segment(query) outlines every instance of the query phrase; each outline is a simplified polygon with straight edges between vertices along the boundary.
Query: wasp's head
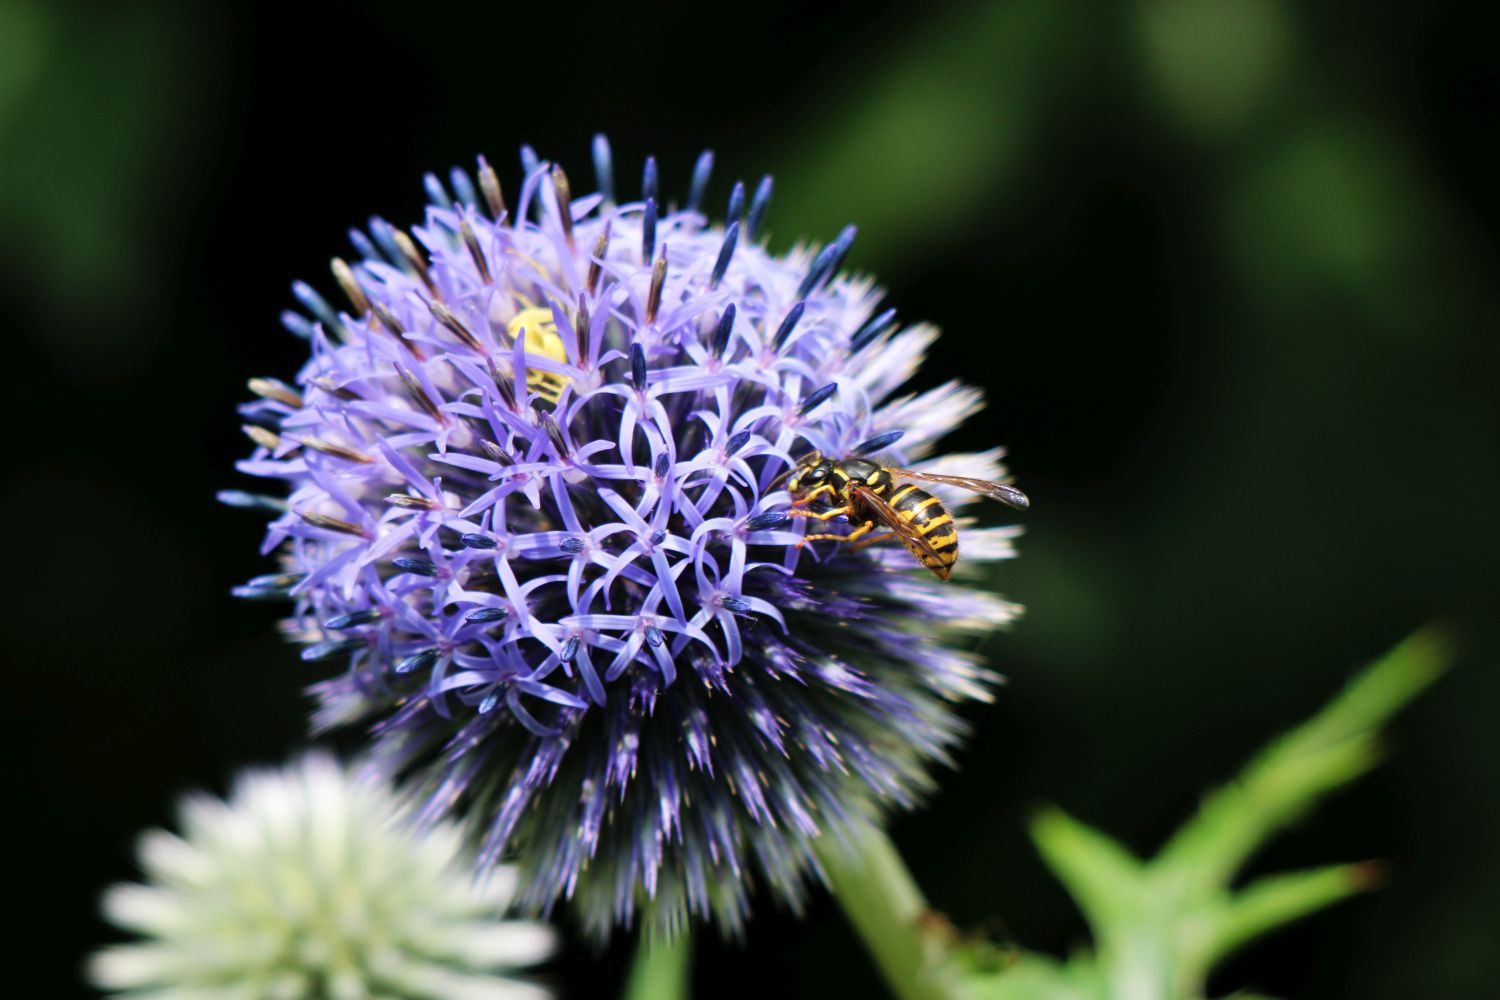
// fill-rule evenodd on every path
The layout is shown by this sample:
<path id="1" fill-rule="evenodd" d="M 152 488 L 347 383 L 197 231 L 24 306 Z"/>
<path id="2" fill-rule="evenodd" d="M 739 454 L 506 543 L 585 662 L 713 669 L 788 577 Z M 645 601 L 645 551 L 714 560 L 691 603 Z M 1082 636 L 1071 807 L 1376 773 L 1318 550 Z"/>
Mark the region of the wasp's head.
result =
<path id="1" fill-rule="evenodd" d="M 833 476 L 835 465 L 833 461 L 822 457 L 819 453 L 815 452 L 801 460 L 787 483 L 787 490 L 794 495 L 810 491 L 830 481 Z"/>

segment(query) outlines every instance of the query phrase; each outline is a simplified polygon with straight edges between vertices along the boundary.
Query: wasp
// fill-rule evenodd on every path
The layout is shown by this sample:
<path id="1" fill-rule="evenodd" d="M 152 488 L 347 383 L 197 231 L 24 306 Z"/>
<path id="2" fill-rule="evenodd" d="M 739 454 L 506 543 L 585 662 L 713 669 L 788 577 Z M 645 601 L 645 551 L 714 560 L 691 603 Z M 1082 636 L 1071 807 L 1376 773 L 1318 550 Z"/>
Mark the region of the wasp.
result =
<path id="1" fill-rule="evenodd" d="M 529 307 L 520 310 L 507 324 L 507 330 L 513 342 L 525 332 L 527 352 L 553 361 L 566 363 L 568 359 L 565 345 L 560 335 L 551 309 L 544 307 Z M 527 388 L 549 404 L 556 405 L 563 390 L 571 380 L 568 376 L 528 367 L 526 374 Z"/>
<path id="2" fill-rule="evenodd" d="M 896 539 L 941 581 L 947 581 L 958 556 L 958 537 L 953 518 L 939 499 L 909 481 L 938 483 L 958 487 L 1023 510 L 1029 508 L 1029 498 L 1013 486 L 972 478 L 925 473 L 882 465 L 860 456 L 829 460 L 816 451 L 801 459 L 788 474 L 787 489 L 794 499 L 789 515 L 824 521 L 844 515 L 857 527 L 847 534 L 810 534 L 799 541 L 799 546 L 818 540 L 859 541 L 855 548 Z M 872 535 L 878 526 L 889 530 Z"/>

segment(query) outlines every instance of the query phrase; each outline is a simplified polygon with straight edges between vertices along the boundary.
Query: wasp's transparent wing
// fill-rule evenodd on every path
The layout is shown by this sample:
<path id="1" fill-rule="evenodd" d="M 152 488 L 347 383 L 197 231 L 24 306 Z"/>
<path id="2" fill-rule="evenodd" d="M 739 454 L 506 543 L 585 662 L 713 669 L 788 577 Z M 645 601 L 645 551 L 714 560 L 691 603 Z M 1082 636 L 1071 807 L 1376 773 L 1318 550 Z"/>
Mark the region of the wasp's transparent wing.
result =
<path id="1" fill-rule="evenodd" d="M 965 477 L 918 472 L 908 469 L 890 468 L 886 470 L 895 478 L 938 483 L 958 487 L 1001 502 L 1019 510 L 1029 509 L 1030 502 L 1025 493 L 1009 485 L 983 480 Z"/>

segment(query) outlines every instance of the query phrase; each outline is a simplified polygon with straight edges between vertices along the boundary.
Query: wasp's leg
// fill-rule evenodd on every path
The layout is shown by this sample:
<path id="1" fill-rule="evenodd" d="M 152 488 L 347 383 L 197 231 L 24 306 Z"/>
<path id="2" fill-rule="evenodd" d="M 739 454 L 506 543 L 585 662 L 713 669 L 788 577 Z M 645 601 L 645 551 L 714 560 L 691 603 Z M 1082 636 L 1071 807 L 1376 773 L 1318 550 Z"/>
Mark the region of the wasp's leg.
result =
<path id="1" fill-rule="evenodd" d="M 885 532 L 880 534 L 869 537 L 857 542 L 852 548 L 852 551 L 858 551 L 868 546 L 889 542 L 895 540 L 897 536 L 894 532 Z"/>
<path id="2" fill-rule="evenodd" d="M 800 548 L 812 541 L 827 540 L 847 541 L 859 538 L 875 527 L 875 521 L 867 521 L 848 535 L 842 535 L 827 533 L 808 535 L 799 540 L 796 547 Z"/>
<path id="3" fill-rule="evenodd" d="M 817 487 L 808 493 L 792 502 L 791 506 L 795 508 L 803 507 L 809 504 L 822 494 L 827 493 L 835 493 L 835 487 L 831 484 L 826 483 Z"/>
<path id="4" fill-rule="evenodd" d="M 803 509 L 791 509 L 786 512 L 789 517 L 801 517 L 810 518 L 822 521 L 826 521 L 838 516 L 847 515 L 851 513 L 850 505 L 846 504 L 823 512 L 814 512 Z"/>

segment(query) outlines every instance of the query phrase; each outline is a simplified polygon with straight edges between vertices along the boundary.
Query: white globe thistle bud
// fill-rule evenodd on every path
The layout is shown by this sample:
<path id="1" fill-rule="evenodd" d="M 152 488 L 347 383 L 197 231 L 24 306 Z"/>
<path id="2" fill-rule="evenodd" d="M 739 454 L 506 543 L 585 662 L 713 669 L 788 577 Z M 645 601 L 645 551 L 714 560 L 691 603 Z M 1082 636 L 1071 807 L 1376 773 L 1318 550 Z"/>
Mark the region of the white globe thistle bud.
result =
<path id="1" fill-rule="evenodd" d="M 87 975 L 96 987 L 122 995 L 180 1000 L 300 1000 L 304 998 L 442 998 L 446 1000 L 541 1000 L 549 995 L 542 987 L 512 978 L 512 970 L 539 962 L 554 950 L 553 934 L 541 924 L 499 919 L 515 885 L 513 869 L 500 867 L 478 886 L 460 832 L 448 823 L 416 830 L 408 808 L 384 784 L 363 780 L 326 754 L 312 754 L 283 769 L 248 770 L 238 778 L 227 801 L 199 794 L 181 803 L 181 835 L 158 829 L 143 834 L 138 849 L 146 884 L 120 884 L 106 891 L 102 905 L 107 919 L 141 940 L 107 947 L 90 958 Z"/>

